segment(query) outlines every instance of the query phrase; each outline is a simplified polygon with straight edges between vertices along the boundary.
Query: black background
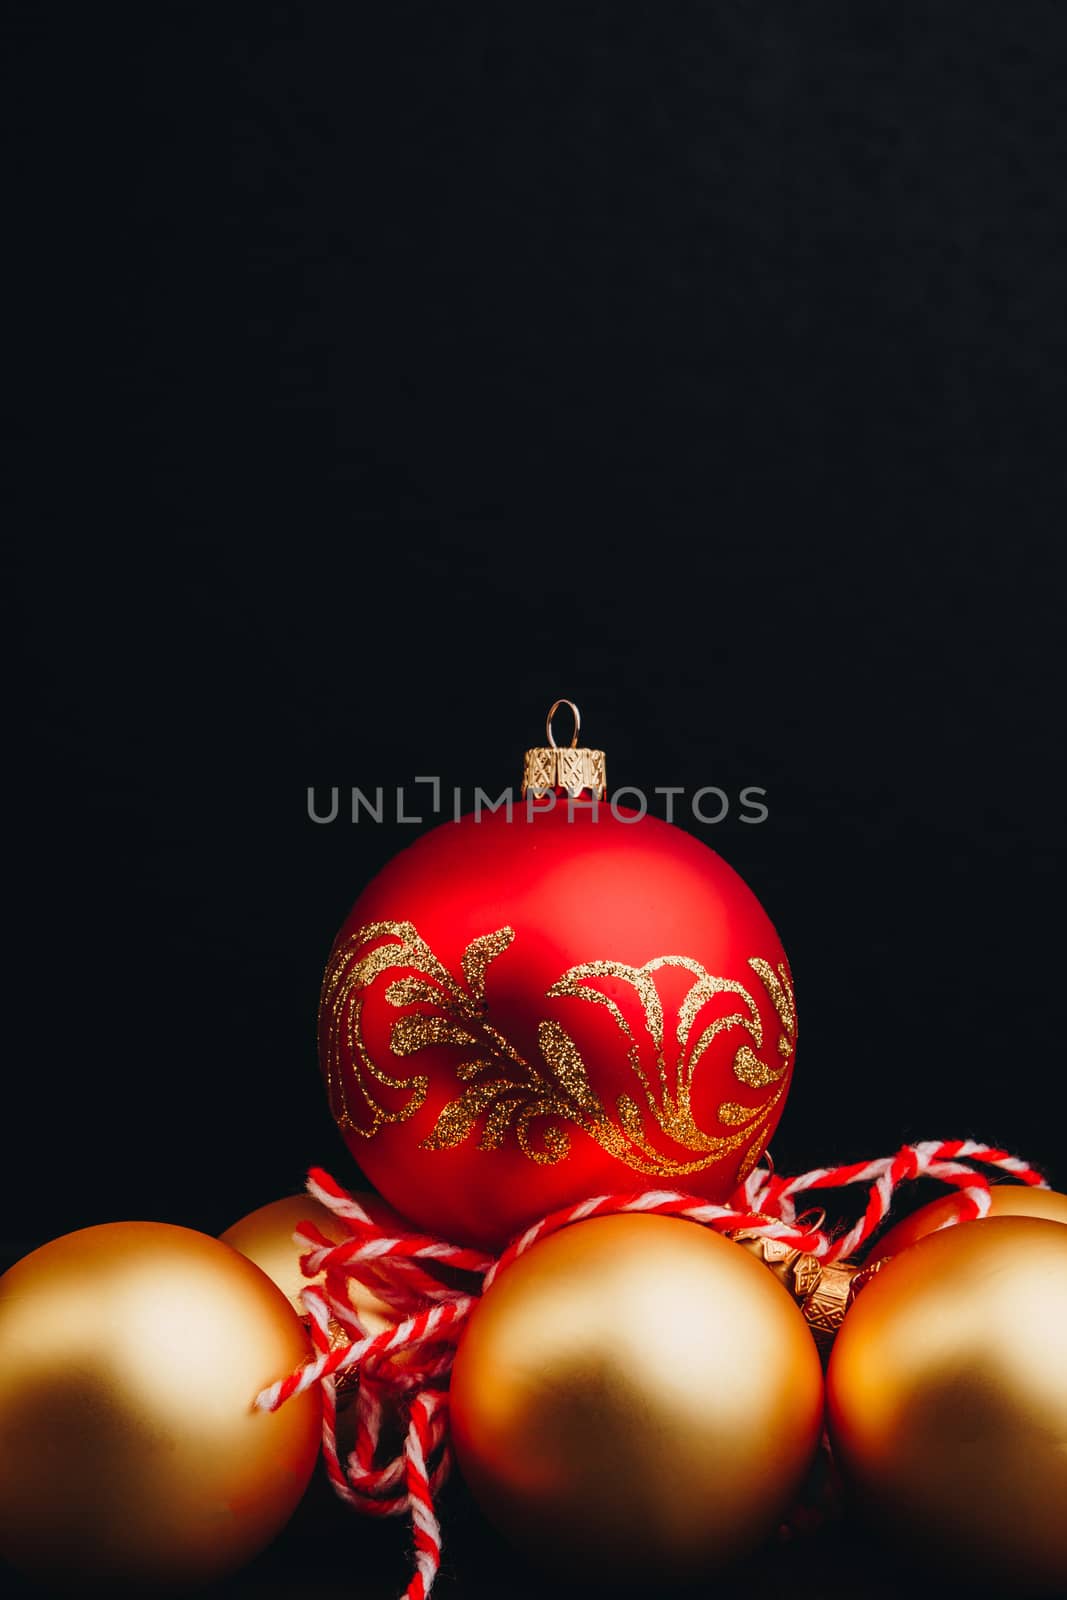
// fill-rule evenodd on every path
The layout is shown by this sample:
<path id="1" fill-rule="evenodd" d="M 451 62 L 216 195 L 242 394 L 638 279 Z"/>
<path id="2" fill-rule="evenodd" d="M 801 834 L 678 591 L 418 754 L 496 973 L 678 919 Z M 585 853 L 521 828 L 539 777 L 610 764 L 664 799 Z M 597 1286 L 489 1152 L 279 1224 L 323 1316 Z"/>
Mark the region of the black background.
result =
<path id="1" fill-rule="evenodd" d="M 1059 5 L 710 3 L 676 5 L 16 8 L 7 19 L 9 430 L 24 498 L 15 522 L 17 662 L 9 682 L 9 928 L 14 942 L 0 1227 L 6 1257 L 89 1222 L 148 1215 L 216 1231 L 322 1164 L 353 1177 L 321 1092 L 313 1049 L 318 983 L 334 931 L 362 884 L 415 830 L 308 820 L 308 785 L 507 784 L 555 695 L 576 697 L 613 783 L 765 786 L 770 819 L 697 830 L 745 875 L 774 917 L 793 962 L 802 1028 L 796 1084 L 773 1150 L 783 1170 L 883 1153 L 911 1138 L 971 1135 L 1017 1149 L 1063 1187 L 1060 768 L 1067 125 L 1063 112 L 1064 15 Z M 477 1532 L 459 1590 L 499 1581 L 501 1554 Z M 284 1585 L 296 1534 L 247 1583 Z"/>

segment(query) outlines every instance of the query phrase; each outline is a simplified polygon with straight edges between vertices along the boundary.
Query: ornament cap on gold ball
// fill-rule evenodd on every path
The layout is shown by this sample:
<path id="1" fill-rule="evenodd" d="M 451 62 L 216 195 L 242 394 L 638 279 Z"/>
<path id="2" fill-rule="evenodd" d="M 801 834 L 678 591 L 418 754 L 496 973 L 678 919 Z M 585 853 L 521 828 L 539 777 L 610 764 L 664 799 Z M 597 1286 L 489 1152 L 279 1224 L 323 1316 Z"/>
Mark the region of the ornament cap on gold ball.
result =
<path id="1" fill-rule="evenodd" d="M 567 699 L 557 699 L 550 708 L 546 720 L 546 746 L 529 748 L 524 756 L 522 793 L 525 798 L 528 791 L 543 793 L 563 789 L 573 798 L 588 789 L 598 800 L 606 796 L 606 768 L 605 753 L 601 750 L 578 746 L 581 721 L 578 705 Z M 553 719 L 562 706 L 569 709 L 573 717 L 573 729 L 569 746 L 559 747 L 553 732 Z"/>
<path id="2" fill-rule="evenodd" d="M 862 1286 L 858 1263 L 847 1261 L 825 1264 L 812 1254 L 804 1252 L 782 1241 L 749 1229 L 731 1232 L 730 1237 L 767 1266 L 794 1298 L 806 1321 L 824 1365 L 829 1359 L 832 1346 L 857 1289 Z"/>

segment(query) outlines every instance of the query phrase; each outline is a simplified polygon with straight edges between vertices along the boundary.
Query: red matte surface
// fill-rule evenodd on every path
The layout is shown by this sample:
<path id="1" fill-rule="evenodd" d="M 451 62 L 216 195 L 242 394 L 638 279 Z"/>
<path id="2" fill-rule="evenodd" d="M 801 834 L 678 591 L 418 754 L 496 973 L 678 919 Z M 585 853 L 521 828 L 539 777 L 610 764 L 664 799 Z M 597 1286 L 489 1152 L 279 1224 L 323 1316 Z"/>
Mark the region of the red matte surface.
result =
<path id="1" fill-rule="evenodd" d="M 396 856 L 364 890 L 338 934 L 335 948 L 359 927 L 378 920 L 409 921 L 451 973 L 462 981 L 461 958 L 470 940 L 510 925 L 515 942 L 488 965 L 486 1018 L 543 1073 L 537 1030 L 541 1019 L 555 1019 L 576 1042 L 594 1088 L 611 1117 L 622 1092 L 638 1100 L 657 1146 L 683 1160 L 687 1154 L 656 1125 L 627 1054 L 628 1041 L 606 1007 L 545 993 L 571 966 L 608 959 L 636 967 L 663 955 L 692 957 L 712 975 L 740 982 L 759 1005 L 764 1037 L 760 1059 L 780 1066 L 775 1046 L 782 1030 L 768 994 L 747 963 L 756 956 L 776 968 L 786 959 L 774 928 L 754 894 L 720 856 L 685 832 L 656 819 L 619 822 L 603 804 L 597 820 L 578 808 L 570 822 L 563 802 L 528 822 L 520 804 L 509 824 L 502 812 L 438 826 Z M 551 1117 L 532 1124 L 535 1144 L 548 1121 L 569 1132 L 570 1152 L 555 1164 L 538 1164 L 520 1149 L 513 1128 L 499 1150 L 479 1149 L 483 1117 L 469 1139 L 452 1149 L 420 1149 L 443 1107 L 464 1089 L 455 1068 L 472 1051 L 434 1043 L 403 1059 L 390 1052 L 390 1034 L 399 1013 L 384 997 L 395 970 L 368 986 L 363 1003 L 364 1036 L 372 1059 L 392 1077 L 407 1080 L 428 1072 L 431 1083 L 423 1106 L 407 1120 L 381 1126 L 369 1139 L 351 1131 L 345 1136 L 359 1165 L 390 1203 L 418 1225 L 458 1241 L 497 1246 L 540 1215 L 590 1195 L 667 1186 L 721 1201 L 732 1192 L 749 1142 L 698 1172 L 649 1176 L 607 1152 L 581 1127 Z M 750 1088 L 733 1073 L 735 1052 L 750 1036 L 734 1026 L 716 1036 L 695 1071 L 691 1105 L 700 1130 L 723 1135 L 716 1108 L 725 1100 L 758 1107 L 774 1090 Z M 687 971 L 661 968 L 656 980 L 664 1011 L 664 1061 L 668 1084 L 677 1054 L 677 1009 L 694 980 Z M 595 986 L 615 999 L 635 1031 L 646 1071 L 658 1082 L 656 1053 L 631 984 L 601 977 Z M 726 993 L 704 1002 L 692 1038 L 712 1021 L 739 1009 L 736 997 Z M 358 1122 L 365 1103 L 348 1064 L 343 1075 L 351 1114 Z M 405 1104 L 407 1092 L 375 1088 L 379 1099 L 393 1110 Z M 786 1100 L 783 1094 L 763 1129 L 769 1139 Z"/>

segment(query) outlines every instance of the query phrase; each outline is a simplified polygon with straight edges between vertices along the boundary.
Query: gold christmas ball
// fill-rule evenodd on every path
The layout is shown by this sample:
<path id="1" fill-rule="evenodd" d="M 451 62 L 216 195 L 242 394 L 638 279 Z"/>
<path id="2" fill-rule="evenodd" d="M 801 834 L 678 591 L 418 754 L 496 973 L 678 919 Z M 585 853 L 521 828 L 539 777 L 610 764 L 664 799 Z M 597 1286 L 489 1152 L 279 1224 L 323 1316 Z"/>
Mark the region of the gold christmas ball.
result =
<path id="1" fill-rule="evenodd" d="M 165 1223 L 129 1222 L 96 1226 L 56 1239 L 18 1262 L 0 1280 L 0 1555 L 41 1582 L 149 1589 L 201 1583 L 237 1567 L 266 1545 L 286 1522 L 303 1495 L 317 1457 L 320 1423 L 318 1391 L 296 1397 L 272 1415 L 253 1409 L 257 1392 L 304 1360 L 310 1351 L 305 1330 L 285 1298 L 263 1273 L 228 1246 L 205 1235 Z"/>
<path id="2" fill-rule="evenodd" d="M 457 1352 L 451 1387 L 452 1436 L 462 1472 L 488 1515 L 522 1547 L 565 1568 L 663 1580 L 716 1567 L 756 1544 L 786 1511 L 815 1453 L 822 1427 L 823 1386 L 820 1362 L 804 1320 L 788 1293 L 756 1259 L 728 1239 L 679 1219 L 632 1214 L 570 1225 L 534 1247 L 505 1270 L 476 1309 Z"/>
<path id="3" fill-rule="evenodd" d="M 293 1235 L 298 1223 L 312 1221 L 327 1238 L 340 1242 L 349 1236 L 343 1226 L 329 1209 L 307 1195 L 283 1197 L 258 1208 L 230 1226 L 221 1236 L 222 1240 L 255 1263 L 280 1288 L 300 1315 L 304 1314 L 302 1291 L 312 1280 L 303 1275 L 299 1259 L 307 1248 L 295 1242 Z M 354 1278 L 347 1278 L 349 1296 L 369 1333 L 376 1334 L 398 1319 L 388 1304 Z M 356 1197 L 372 1207 L 375 1198 L 361 1194 Z"/>
<path id="4" fill-rule="evenodd" d="M 827 1375 L 828 1417 L 835 1455 L 862 1508 L 892 1532 L 948 1566 L 1009 1587 L 1067 1590 L 1067 1231 L 1058 1223 L 1030 1217 L 1000 1217 L 931 1234 L 891 1260 L 859 1293 L 836 1340 Z"/>
<path id="5" fill-rule="evenodd" d="M 960 1214 L 965 1203 L 960 1193 L 950 1193 L 939 1198 L 898 1222 L 872 1250 L 871 1259 L 892 1256 L 931 1233 L 953 1222 Z M 987 1218 L 1015 1215 L 1031 1216 L 1067 1224 L 1067 1196 L 1050 1190 L 1026 1185 L 996 1185 L 990 1190 L 991 1206 Z"/>

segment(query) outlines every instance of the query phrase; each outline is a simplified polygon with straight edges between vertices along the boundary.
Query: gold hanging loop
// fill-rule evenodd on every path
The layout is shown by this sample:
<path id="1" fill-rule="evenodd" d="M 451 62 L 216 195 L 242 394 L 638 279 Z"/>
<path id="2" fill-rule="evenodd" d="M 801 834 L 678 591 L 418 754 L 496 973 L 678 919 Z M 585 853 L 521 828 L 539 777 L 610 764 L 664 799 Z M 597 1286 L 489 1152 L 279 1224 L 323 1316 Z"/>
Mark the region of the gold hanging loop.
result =
<path id="1" fill-rule="evenodd" d="M 571 711 L 573 719 L 573 730 L 569 748 L 576 748 L 580 729 L 581 720 L 579 710 L 575 703 L 567 699 L 557 699 L 550 708 L 546 720 L 546 736 L 548 747 L 554 750 L 558 749 L 552 728 L 553 719 L 560 707 L 565 706 Z"/>
<path id="2" fill-rule="evenodd" d="M 604 751 L 577 746 L 581 723 L 579 708 L 573 701 L 562 698 L 553 702 L 546 719 L 546 746 L 526 750 L 524 762 L 522 791 L 524 798 L 529 790 L 541 794 L 562 789 L 573 799 L 588 790 L 597 800 L 606 797 L 606 764 Z M 570 745 L 561 748 L 557 743 L 552 728 L 553 718 L 562 706 L 571 710 L 574 723 Z"/>

